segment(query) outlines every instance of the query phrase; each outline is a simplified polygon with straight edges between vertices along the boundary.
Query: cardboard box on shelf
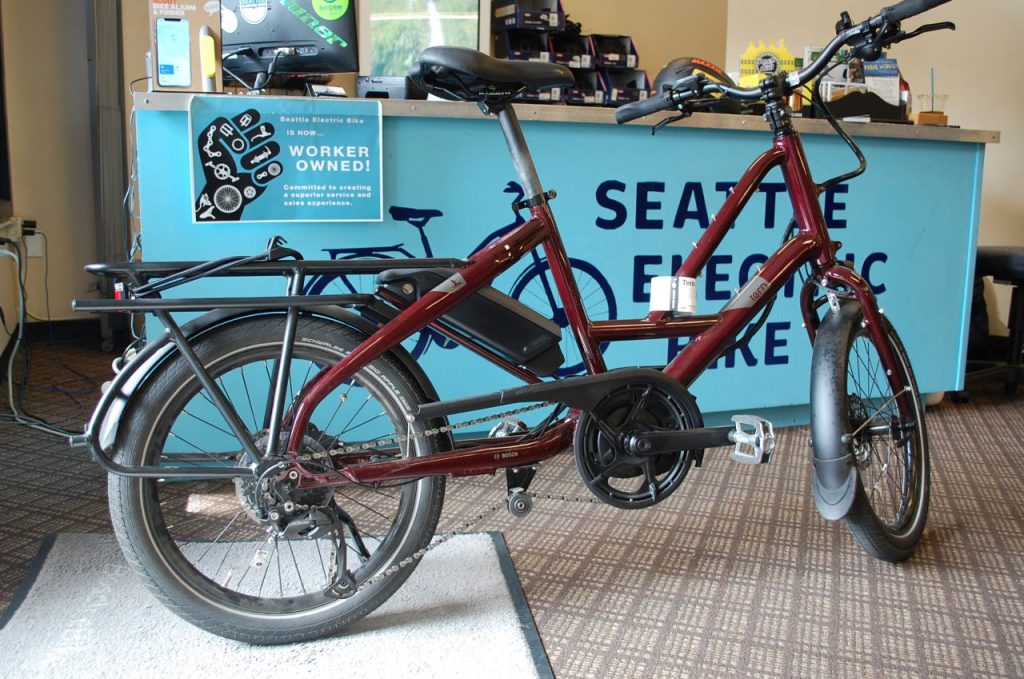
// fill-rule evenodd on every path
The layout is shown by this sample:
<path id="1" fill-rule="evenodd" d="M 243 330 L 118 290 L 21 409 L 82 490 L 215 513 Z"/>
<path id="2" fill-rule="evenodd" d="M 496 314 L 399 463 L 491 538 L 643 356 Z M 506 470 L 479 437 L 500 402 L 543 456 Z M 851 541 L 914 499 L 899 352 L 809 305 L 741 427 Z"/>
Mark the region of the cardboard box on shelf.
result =
<path id="1" fill-rule="evenodd" d="M 540 91 L 526 91 L 515 97 L 515 101 L 534 103 L 559 103 L 562 101 L 564 92 L 563 88 L 552 88 L 552 89 Z"/>
<path id="2" fill-rule="evenodd" d="M 529 29 L 547 31 L 562 31 L 565 26 L 565 16 L 560 0 L 495 0 L 493 7 L 492 29 L 496 32 L 514 29 Z"/>
<path id="3" fill-rule="evenodd" d="M 645 99 L 649 96 L 651 85 L 646 72 L 642 70 L 626 70 L 622 71 L 606 70 L 600 72 L 606 94 L 605 105 L 612 106 L 617 106 Z"/>
<path id="4" fill-rule="evenodd" d="M 896 59 L 879 59 L 875 61 L 863 63 L 864 82 L 870 91 L 874 92 L 887 103 L 896 106 L 900 106 L 900 71 Z"/>
<path id="5" fill-rule="evenodd" d="M 549 46 L 552 61 L 576 69 L 593 69 L 596 65 L 595 49 L 591 36 L 587 35 L 564 33 L 553 33 L 548 36 Z"/>
<path id="6" fill-rule="evenodd" d="M 501 32 L 496 35 L 495 46 L 495 56 L 506 59 L 513 60 L 547 62 L 552 62 L 552 56 L 550 52 L 546 34 L 534 31 L 513 30 Z"/>
<path id="7" fill-rule="evenodd" d="M 591 38 L 594 45 L 596 56 L 596 67 L 603 69 L 619 68 L 624 69 L 636 69 L 639 64 L 638 54 L 631 36 L 594 34 Z"/>
<path id="8" fill-rule="evenodd" d="M 576 82 L 575 87 L 567 88 L 564 95 L 564 101 L 568 104 L 602 106 L 607 98 L 607 93 L 604 82 L 597 71 L 574 71 Z"/>

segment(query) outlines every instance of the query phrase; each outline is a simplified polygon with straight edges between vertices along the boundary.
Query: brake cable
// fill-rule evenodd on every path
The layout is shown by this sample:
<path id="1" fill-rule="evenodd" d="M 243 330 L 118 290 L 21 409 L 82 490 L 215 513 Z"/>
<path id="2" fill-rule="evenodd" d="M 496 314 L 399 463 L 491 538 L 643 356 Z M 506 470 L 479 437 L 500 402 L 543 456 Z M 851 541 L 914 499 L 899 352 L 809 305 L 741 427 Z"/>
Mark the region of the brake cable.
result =
<path id="1" fill-rule="evenodd" d="M 758 318 L 753 325 L 748 326 L 747 330 L 742 336 L 731 343 L 721 350 L 715 357 L 714 361 L 730 353 L 747 345 L 760 330 L 764 325 L 772 310 L 777 299 L 777 296 L 773 296 L 762 311 Z M 795 218 L 792 218 L 783 235 L 782 244 L 791 239 L 798 229 Z"/>
<path id="2" fill-rule="evenodd" d="M 830 125 L 843 140 L 858 159 L 859 165 L 856 169 L 849 172 L 832 178 L 823 182 L 819 186 L 822 191 L 855 178 L 866 171 L 867 163 L 866 159 L 860 148 L 845 129 L 840 125 L 823 100 L 821 93 L 821 86 L 825 77 L 836 68 L 848 62 L 839 60 L 836 64 L 825 70 L 816 78 L 812 94 L 812 103 L 815 109 L 823 115 Z"/>
<path id="3" fill-rule="evenodd" d="M 831 71 L 847 62 L 841 60 L 817 77 L 812 94 L 812 102 L 822 113 L 829 123 L 844 141 L 859 160 L 859 167 L 852 171 L 827 180 L 820 185 L 822 191 L 863 174 L 867 167 L 866 159 L 859 147 L 849 134 L 845 131 L 825 105 L 821 97 L 821 85 L 824 79 Z M 747 330 L 743 335 L 725 347 L 716 355 L 715 360 L 746 346 L 763 327 L 775 304 L 777 297 L 773 297 L 762 311 L 757 320 Z M 795 217 L 789 223 L 782 237 L 783 244 L 794 236 L 798 228 Z"/>

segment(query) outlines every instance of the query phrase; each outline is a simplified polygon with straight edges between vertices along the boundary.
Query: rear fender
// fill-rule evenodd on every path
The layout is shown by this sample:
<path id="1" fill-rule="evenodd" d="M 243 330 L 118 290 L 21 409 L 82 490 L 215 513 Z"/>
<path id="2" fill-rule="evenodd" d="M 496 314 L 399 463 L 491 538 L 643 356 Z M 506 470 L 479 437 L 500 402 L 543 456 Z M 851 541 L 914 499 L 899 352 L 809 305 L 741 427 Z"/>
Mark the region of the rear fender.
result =
<path id="1" fill-rule="evenodd" d="M 86 433 L 96 433 L 101 450 L 109 450 L 117 436 L 123 414 L 131 400 L 164 363 L 179 353 L 175 345 L 166 332 L 151 342 L 108 383 L 104 387 L 104 393 L 91 418 Z M 182 326 L 183 333 L 190 342 L 210 331 L 257 316 L 286 315 L 286 311 L 256 312 L 249 310 L 218 310 L 203 315 Z M 359 315 L 338 307 L 325 306 L 303 309 L 300 315 L 324 319 L 338 323 L 368 338 L 377 330 L 377 326 Z M 411 374 L 423 391 L 429 401 L 438 401 L 438 394 L 424 372 L 407 350 L 398 345 L 390 352 Z"/>

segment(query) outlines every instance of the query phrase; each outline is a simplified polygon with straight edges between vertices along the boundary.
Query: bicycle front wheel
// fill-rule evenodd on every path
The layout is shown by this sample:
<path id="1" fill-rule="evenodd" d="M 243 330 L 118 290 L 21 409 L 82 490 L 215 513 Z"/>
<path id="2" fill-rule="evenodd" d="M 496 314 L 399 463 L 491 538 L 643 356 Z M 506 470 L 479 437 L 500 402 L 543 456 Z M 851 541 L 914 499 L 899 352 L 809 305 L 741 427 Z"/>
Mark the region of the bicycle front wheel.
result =
<path id="1" fill-rule="evenodd" d="M 386 574 L 387 570 L 426 546 L 433 536 L 443 501 L 444 479 L 427 478 L 395 486 L 352 486 L 291 492 L 288 498 L 272 497 L 279 487 L 266 485 L 263 478 L 165 480 L 110 477 L 109 492 L 113 524 L 124 553 L 157 597 L 179 616 L 214 633 L 252 643 L 283 643 L 317 638 L 334 632 L 381 605 L 409 576 L 416 562 Z M 133 400 L 118 441 L 119 461 L 129 465 L 158 465 L 173 468 L 248 464 L 242 444 L 184 360 L 178 356 L 159 368 Z M 326 453 L 353 444 L 398 434 L 407 440 L 379 453 L 391 459 L 418 457 L 451 447 L 444 436 L 415 436 L 406 419 L 426 399 L 422 386 L 392 356 L 384 356 L 341 385 L 317 407 L 304 438 L 303 452 L 313 461 L 303 463 L 312 471 L 325 471 L 337 458 Z M 233 403 L 251 441 L 263 450 L 271 407 L 271 389 L 280 355 L 284 326 L 283 316 L 262 316 L 230 324 L 201 337 L 193 347 L 205 368 Z M 305 317 L 299 321 L 287 392 L 293 396 L 324 367 L 334 365 L 362 339 L 343 325 Z M 322 508 L 322 516 L 351 517 L 348 530 L 336 521 L 329 531 L 279 530 L 267 519 L 271 512 L 292 513 L 297 520 L 307 517 L 310 508 Z M 331 595 L 334 574 L 342 562 L 361 590 L 347 599 Z"/>
<path id="2" fill-rule="evenodd" d="M 884 365 L 872 335 L 864 325 L 859 303 L 846 303 L 840 310 L 837 318 L 825 320 L 837 324 L 837 331 L 819 334 L 815 347 L 812 371 L 812 438 L 816 448 L 828 441 L 847 447 L 850 464 L 856 466 L 858 478 L 852 505 L 845 518 L 851 533 L 865 551 L 877 558 L 893 562 L 901 561 L 910 556 L 922 536 L 927 516 L 929 495 L 929 458 L 923 408 L 909 360 L 901 341 L 888 320 L 883 318 L 885 340 L 895 359 L 895 365 L 888 367 Z M 887 370 L 894 370 L 896 383 L 904 386 L 894 393 Z"/>

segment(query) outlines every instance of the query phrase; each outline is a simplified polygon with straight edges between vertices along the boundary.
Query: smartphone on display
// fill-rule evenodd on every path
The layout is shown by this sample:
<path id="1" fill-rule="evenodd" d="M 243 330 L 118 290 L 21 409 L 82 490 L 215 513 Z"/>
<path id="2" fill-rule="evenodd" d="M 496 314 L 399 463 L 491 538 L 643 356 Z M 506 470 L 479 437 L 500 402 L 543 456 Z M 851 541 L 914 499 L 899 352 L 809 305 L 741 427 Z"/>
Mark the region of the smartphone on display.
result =
<path id="1" fill-rule="evenodd" d="M 189 25 L 188 19 L 166 18 L 158 18 L 156 22 L 157 82 L 161 87 L 190 87 L 192 74 Z"/>

